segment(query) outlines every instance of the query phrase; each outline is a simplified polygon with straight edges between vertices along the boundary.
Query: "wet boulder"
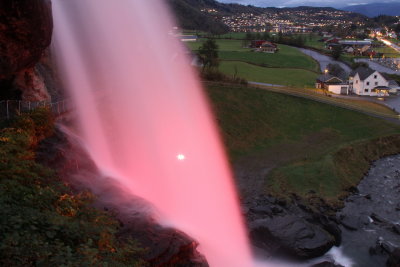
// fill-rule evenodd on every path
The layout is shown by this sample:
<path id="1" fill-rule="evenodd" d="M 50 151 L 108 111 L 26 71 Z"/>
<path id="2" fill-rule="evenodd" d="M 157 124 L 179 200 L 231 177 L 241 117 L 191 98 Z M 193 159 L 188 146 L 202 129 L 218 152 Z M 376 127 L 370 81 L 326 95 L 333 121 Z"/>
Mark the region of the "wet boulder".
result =
<path id="1" fill-rule="evenodd" d="M 339 220 L 341 224 L 345 227 L 350 230 L 356 230 L 360 227 L 360 223 L 359 218 L 348 214 L 344 215 L 345 214 L 341 214 L 339 217 Z"/>
<path id="2" fill-rule="evenodd" d="M 141 216 L 141 218 L 129 221 L 124 223 L 124 226 L 118 235 L 122 238 L 130 236 L 138 240 L 141 245 L 146 248 L 145 259 L 152 266 L 175 266 L 208 267 L 208 264 L 204 256 L 200 254 L 197 250 L 198 243 L 182 232 L 173 228 L 164 228 L 152 220 Z"/>
<path id="3" fill-rule="evenodd" d="M 300 217 L 292 215 L 285 215 L 271 218 L 255 220 L 250 225 L 250 235 L 254 245 L 269 252 L 273 248 L 275 253 L 279 253 L 288 254 L 294 257 L 304 259 L 316 257 L 323 255 L 335 244 L 335 238 L 326 231 L 320 227 L 309 223 Z"/>
<path id="4" fill-rule="evenodd" d="M 394 224 L 392 227 L 393 232 L 394 232 L 400 235 L 400 224 Z"/>
<path id="5" fill-rule="evenodd" d="M 389 258 L 386 263 L 386 266 L 389 267 L 400 267 L 400 248 L 397 248 L 391 253 Z"/>
<path id="6" fill-rule="evenodd" d="M 343 266 L 329 261 L 325 261 L 317 264 L 315 264 L 310 267 L 345 267 Z"/>

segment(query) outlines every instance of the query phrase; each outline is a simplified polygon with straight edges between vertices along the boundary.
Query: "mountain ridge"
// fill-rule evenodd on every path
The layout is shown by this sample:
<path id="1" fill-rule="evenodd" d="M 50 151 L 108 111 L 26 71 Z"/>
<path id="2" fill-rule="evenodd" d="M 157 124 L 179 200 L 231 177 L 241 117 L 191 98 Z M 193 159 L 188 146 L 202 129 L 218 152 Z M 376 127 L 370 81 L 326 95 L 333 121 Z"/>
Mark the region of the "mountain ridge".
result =
<path id="1" fill-rule="evenodd" d="M 342 10 L 359 13 L 369 17 L 376 17 L 380 15 L 399 16 L 400 16 L 400 2 L 391 2 L 387 3 L 374 3 L 359 5 L 354 5 L 346 7 L 341 8 Z"/>

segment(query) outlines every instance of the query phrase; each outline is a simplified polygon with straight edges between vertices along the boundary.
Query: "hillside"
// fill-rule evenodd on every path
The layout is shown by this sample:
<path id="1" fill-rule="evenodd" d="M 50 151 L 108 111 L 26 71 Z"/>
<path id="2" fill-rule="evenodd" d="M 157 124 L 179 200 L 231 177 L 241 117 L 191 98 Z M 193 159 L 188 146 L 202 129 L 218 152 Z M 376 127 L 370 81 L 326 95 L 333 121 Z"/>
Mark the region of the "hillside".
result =
<path id="1" fill-rule="evenodd" d="M 394 3 L 374 3 L 362 5 L 356 5 L 343 8 L 343 10 L 352 12 L 356 12 L 365 15 L 369 17 L 375 17 L 380 15 L 399 16 L 400 14 L 400 3 L 396 3 L 392 2 Z"/>
<path id="2" fill-rule="evenodd" d="M 197 30 L 220 34 L 228 32 L 229 28 L 227 26 L 210 15 L 206 13 L 201 12 L 201 8 L 208 6 L 212 7 L 215 3 L 217 5 L 219 4 L 212 0 L 195 1 L 193 0 L 167 0 L 176 18 L 179 25 L 182 29 L 191 30 Z"/>
<path id="3" fill-rule="evenodd" d="M 293 20 L 301 22 L 310 18 L 321 20 L 335 20 L 358 21 L 366 19 L 366 17 L 360 14 L 349 12 L 342 12 L 340 17 L 336 14 L 338 10 L 330 7 L 316 7 L 304 6 L 288 8 L 283 8 L 269 7 L 265 8 L 248 5 L 232 4 L 226 4 L 218 2 L 214 0 L 167 0 L 176 16 L 181 28 L 189 30 L 199 30 L 219 34 L 227 32 L 229 29 L 222 21 L 222 17 L 239 15 L 244 13 L 256 16 L 264 14 L 284 20 Z"/>
<path id="4" fill-rule="evenodd" d="M 338 197 L 344 195 L 346 189 L 357 184 L 369 167 L 369 162 L 388 154 L 398 153 L 400 149 L 400 127 L 380 119 L 371 117 L 364 114 L 317 102 L 249 87 L 242 87 L 233 85 L 209 84 L 207 91 L 217 118 L 226 145 L 234 165 L 248 161 L 252 169 L 259 165 L 261 169 L 272 169 L 265 177 L 265 183 L 264 192 L 287 196 L 293 193 L 306 197 L 309 190 L 313 190 L 324 199 L 333 203 L 338 202 Z M 246 164 L 240 168 L 247 168 Z"/>

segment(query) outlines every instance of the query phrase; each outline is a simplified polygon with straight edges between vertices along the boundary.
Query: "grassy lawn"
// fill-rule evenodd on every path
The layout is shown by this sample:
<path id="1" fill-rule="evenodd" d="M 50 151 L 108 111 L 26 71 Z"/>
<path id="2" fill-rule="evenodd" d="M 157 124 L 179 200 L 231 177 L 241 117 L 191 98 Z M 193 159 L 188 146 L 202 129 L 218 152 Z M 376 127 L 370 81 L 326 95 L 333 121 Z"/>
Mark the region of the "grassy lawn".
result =
<path id="1" fill-rule="evenodd" d="M 318 63 L 308 56 L 302 53 L 295 48 L 284 45 L 278 45 L 279 49 L 279 52 L 272 54 L 267 53 L 249 52 L 242 52 L 220 51 L 220 58 L 224 60 L 232 60 L 243 61 L 256 64 L 262 65 L 268 67 L 295 68 L 300 68 L 318 72 L 319 68 Z"/>
<path id="2" fill-rule="evenodd" d="M 241 40 L 218 39 L 217 39 L 216 39 L 219 49 L 220 53 L 222 51 L 250 51 L 250 49 L 248 48 L 243 48 L 243 41 Z M 198 50 L 201 45 L 206 41 L 206 38 L 202 38 L 195 42 L 189 42 L 187 43 L 188 47 L 192 50 Z"/>
<path id="3" fill-rule="evenodd" d="M 219 36 L 221 38 L 240 39 L 245 39 L 246 37 L 246 33 L 244 32 L 229 32 L 231 33 L 227 33 Z"/>
<path id="4" fill-rule="evenodd" d="M 314 82 L 318 74 L 314 73 L 315 72 L 300 69 L 278 68 L 267 68 L 254 65 L 242 62 L 236 61 L 224 61 L 220 63 L 219 70 L 224 73 L 228 75 L 235 75 L 235 67 L 237 70 L 237 76 L 247 79 L 249 81 L 261 82 L 266 83 L 276 84 L 289 86 L 302 87 L 314 87 Z"/>
<path id="5" fill-rule="evenodd" d="M 310 190 L 314 191 L 316 195 L 333 202 L 338 201 L 339 196 L 343 195 L 347 187 L 356 185 L 369 166 L 368 160 L 372 160 L 384 154 L 400 150 L 400 137 L 397 143 L 381 137 L 400 134 L 400 126 L 364 114 L 309 100 L 248 87 L 214 84 L 208 86 L 208 92 L 221 129 L 227 147 L 233 161 L 250 156 L 260 155 L 262 161 L 267 167 L 272 161 L 274 169 L 265 177 L 267 184 L 265 192 L 283 196 L 295 193 L 306 198 L 310 196 Z"/>
<path id="6" fill-rule="evenodd" d="M 318 90 L 314 88 L 306 88 L 286 87 L 282 88 L 259 85 L 252 85 L 255 87 L 268 90 L 269 91 L 279 92 L 289 94 L 294 94 L 299 96 L 303 96 L 318 101 L 320 101 L 334 105 L 343 106 L 355 110 L 363 112 L 372 113 L 376 115 L 380 115 L 387 116 L 393 118 L 398 116 L 398 114 L 390 108 L 382 104 L 354 98 L 352 99 L 346 99 L 326 96 L 322 90 Z"/>
<path id="7" fill-rule="evenodd" d="M 306 35 L 305 42 L 305 46 L 312 47 L 318 49 L 324 50 L 325 48 L 325 44 L 324 42 L 320 42 L 318 41 L 324 37 L 317 35 L 313 34 L 312 36 L 311 34 L 311 39 L 309 35 Z"/>
<path id="8" fill-rule="evenodd" d="M 219 55 L 222 60 L 231 60 L 242 61 L 266 66 L 267 67 L 296 68 L 300 68 L 318 72 L 319 68 L 318 63 L 308 56 L 302 53 L 295 48 L 284 45 L 278 45 L 279 49 L 279 52 L 274 54 L 264 53 L 257 53 L 248 48 L 243 48 L 243 41 L 239 40 L 217 39 L 217 43 L 219 47 Z M 189 42 L 188 45 L 190 49 L 194 50 L 198 50 L 198 49 L 206 39 L 201 39 L 197 42 Z"/>
<path id="9" fill-rule="evenodd" d="M 379 53 L 383 53 L 385 56 L 386 57 L 400 57 L 400 53 L 396 50 L 391 47 L 386 46 L 384 47 L 380 47 L 374 48 L 375 51 Z"/>

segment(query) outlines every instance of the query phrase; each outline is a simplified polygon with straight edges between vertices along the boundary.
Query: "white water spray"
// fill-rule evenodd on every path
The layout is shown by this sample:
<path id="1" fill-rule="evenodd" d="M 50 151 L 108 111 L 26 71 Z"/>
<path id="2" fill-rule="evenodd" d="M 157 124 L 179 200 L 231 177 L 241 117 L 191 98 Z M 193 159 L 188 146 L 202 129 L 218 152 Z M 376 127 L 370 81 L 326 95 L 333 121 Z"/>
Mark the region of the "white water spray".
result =
<path id="1" fill-rule="evenodd" d="M 63 80 L 76 104 L 82 137 L 93 159 L 102 171 L 109 173 L 133 195 L 137 195 L 151 202 L 162 215 L 163 220 L 170 222 L 196 239 L 211 266 L 224 267 L 245 267 L 253 265 L 247 238 L 229 168 L 211 116 L 198 82 L 181 45 L 170 33 L 174 26 L 161 0 L 54 0 L 54 47 Z"/>

